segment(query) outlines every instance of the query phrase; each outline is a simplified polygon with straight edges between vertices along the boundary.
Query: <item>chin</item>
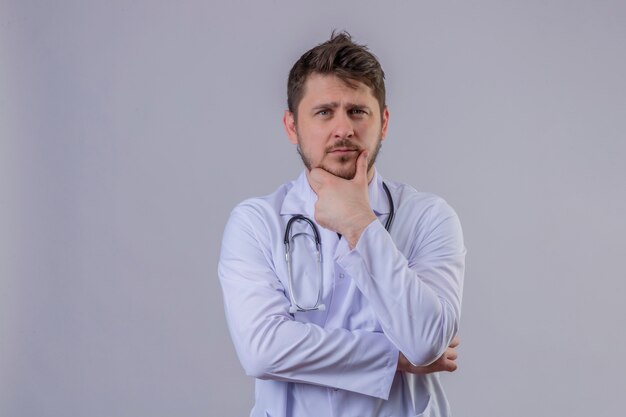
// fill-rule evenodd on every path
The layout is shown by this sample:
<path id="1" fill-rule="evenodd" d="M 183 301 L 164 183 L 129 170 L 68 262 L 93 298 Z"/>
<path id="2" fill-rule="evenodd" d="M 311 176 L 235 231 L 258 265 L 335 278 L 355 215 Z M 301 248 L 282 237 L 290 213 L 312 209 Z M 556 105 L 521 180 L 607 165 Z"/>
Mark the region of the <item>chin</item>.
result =
<path id="1" fill-rule="evenodd" d="M 356 168 L 353 164 L 353 166 L 337 167 L 333 167 L 321 166 L 319 167 L 334 175 L 347 180 L 352 180 L 356 173 Z"/>

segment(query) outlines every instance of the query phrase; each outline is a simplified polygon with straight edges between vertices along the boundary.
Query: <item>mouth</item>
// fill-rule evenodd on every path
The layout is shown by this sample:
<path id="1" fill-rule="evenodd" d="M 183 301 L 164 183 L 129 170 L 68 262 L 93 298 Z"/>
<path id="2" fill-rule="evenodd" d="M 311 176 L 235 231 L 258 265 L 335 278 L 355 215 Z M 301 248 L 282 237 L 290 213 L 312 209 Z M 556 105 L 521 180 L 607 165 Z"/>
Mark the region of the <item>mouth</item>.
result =
<path id="1" fill-rule="evenodd" d="M 330 154 L 340 155 L 344 155 L 356 152 L 358 152 L 358 149 L 351 148 L 347 148 L 341 147 L 343 148 L 337 148 L 333 149 L 328 152 Z"/>

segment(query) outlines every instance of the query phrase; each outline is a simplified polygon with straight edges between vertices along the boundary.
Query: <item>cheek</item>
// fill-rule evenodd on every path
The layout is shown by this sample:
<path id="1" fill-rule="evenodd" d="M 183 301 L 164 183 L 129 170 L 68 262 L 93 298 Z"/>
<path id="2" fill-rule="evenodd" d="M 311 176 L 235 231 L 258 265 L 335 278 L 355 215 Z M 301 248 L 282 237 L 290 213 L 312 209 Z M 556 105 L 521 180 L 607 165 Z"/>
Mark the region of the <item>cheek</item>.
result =
<path id="1" fill-rule="evenodd" d="M 307 130 L 302 132 L 303 134 L 301 137 L 301 144 L 302 148 L 307 150 L 313 157 L 318 157 L 324 154 L 326 148 L 328 144 L 328 132 L 323 127 L 315 126 L 308 126 Z"/>
<path id="2" fill-rule="evenodd" d="M 309 154 L 312 160 L 318 162 L 322 160 L 325 154 L 325 148 L 321 145 L 323 144 L 315 143 L 311 143 L 309 147 Z"/>
<path id="3" fill-rule="evenodd" d="M 311 123 L 308 127 L 308 136 L 314 141 L 320 142 L 321 141 L 325 141 L 329 134 L 329 125 L 322 123 Z"/>

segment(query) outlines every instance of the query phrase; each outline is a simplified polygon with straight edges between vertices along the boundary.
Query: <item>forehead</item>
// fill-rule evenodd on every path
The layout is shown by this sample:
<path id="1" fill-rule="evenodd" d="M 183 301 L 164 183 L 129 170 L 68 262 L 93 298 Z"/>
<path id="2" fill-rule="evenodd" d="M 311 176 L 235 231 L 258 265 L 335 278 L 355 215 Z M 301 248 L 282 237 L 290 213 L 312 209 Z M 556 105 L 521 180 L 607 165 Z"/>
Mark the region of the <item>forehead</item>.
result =
<path id="1" fill-rule="evenodd" d="M 354 80 L 350 80 L 351 85 L 335 75 L 331 74 L 325 74 L 313 73 L 308 76 L 304 85 L 304 93 L 299 106 L 312 106 L 327 102 L 350 102 L 356 104 L 361 104 L 371 106 L 374 104 L 378 105 L 370 87 L 361 82 Z"/>

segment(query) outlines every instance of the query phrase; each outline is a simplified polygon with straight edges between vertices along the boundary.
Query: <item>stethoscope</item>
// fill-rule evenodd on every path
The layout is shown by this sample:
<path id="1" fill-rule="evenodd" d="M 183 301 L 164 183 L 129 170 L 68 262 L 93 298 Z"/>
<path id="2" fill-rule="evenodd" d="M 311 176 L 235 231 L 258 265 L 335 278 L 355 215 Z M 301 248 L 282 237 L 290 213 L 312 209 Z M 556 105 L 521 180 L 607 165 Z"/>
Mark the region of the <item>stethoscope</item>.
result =
<path id="1" fill-rule="evenodd" d="M 304 312 L 316 310 L 325 311 L 325 305 L 321 303 L 323 292 L 323 274 L 322 261 L 321 240 L 319 231 L 314 222 L 310 219 L 303 215 L 299 214 L 293 216 L 288 222 L 286 226 L 284 240 L 285 252 L 288 274 L 288 283 L 290 295 L 291 306 L 289 312 L 292 314 L 296 312 Z M 315 256 L 317 265 L 319 280 L 317 299 L 315 303 L 312 307 L 305 307 L 298 303 L 293 289 L 291 245 L 295 238 L 302 235 L 312 240 L 315 245 Z M 395 214 L 395 210 L 392 197 L 387 185 L 383 182 L 382 185 L 387 197 L 390 209 L 390 212 L 385 224 L 385 228 L 389 233 Z M 309 234 L 302 232 L 291 235 L 292 224 L 299 221 L 305 222 L 313 230 L 313 237 Z"/>

